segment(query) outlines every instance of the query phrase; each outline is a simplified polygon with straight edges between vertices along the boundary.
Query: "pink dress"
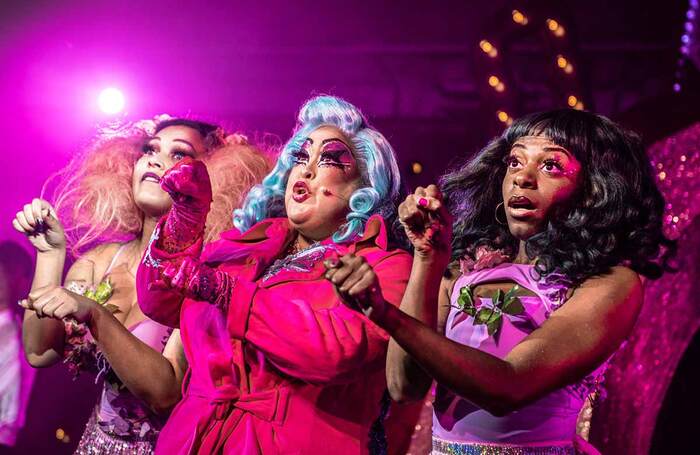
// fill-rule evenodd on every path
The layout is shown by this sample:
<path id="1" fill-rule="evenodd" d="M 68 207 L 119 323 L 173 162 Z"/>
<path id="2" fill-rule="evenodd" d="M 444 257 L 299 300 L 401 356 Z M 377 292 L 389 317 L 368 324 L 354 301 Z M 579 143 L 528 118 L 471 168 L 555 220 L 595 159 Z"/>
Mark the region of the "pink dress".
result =
<path id="1" fill-rule="evenodd" d="M 392 304 L 399 305 L 409 276 L 412 259 L 408 252 L 389 248 L 386 229 L 381 218 L 373 217 L 368 221 L 365 236 L 355 243 L 340 245 L 327 240 L 282 261 L 273 262 L 282 255 L 294 236 L 286 219 L 266 219 L 242 234 L 234 230 L 223 234 L 221 239 L 205 248 L 200 258 L 237 278 L 227 314 L 207 302 L 186 299 L 171 290 L 155 289 L 150 285 L 159 278 L 159 261 L 182 254 L 197 255 L 202 242 L 177 255 L 170 255 L 156 247 L 159 232 L 158 228 L 136 276 L 140 308 L 152 319 L 171 326 L 179 326 L 190 367 L 181 402 L 175 408 L 158 441 L 156 452 L 164 454 L 209 453 L 253 454 L 310 453 L 358 454 L 382 449 L 381 421 L 388 407 L 384 368 L 389 336 L 362 314 L 344 305 L 337 297 L 332 286 L 324 277 L 323 259 L 334 251 L 341 255 L 350 251 L 363 256 L 375 270 L 385 299 Z"/>
<path id="2" fill-rule="evenodd" d="M 573 454 L 577 417 L 586 398 L 605 368 L 607 361 L 595 371 L 579 382 L 555 391 L 520 409 L 501 417 L 495 416 L 442 387 L 438 386 L 434 406 L 433 429 L 433 453 L 490 453 L 488 447 L 495 444 L 504 453 Z M 507 263 L 495 267 L 472 272 L 462 276 L 455 282 L 451 296 L 452 306 L 445 327 L 445 334 L 449 339 L 493 355 L 502 359 L 529 334 L 540 326 L 566 299 L 567 288 L 549 284 L 535 278 L 533 266 Z M 465 286 L 494 281 L 511 281 L 533 292 L 537 296 L 519 296 L 525 310 L 517 316 L 503 314 L 503 324 L 499 331 L 490 337 L 484 324 L 474 325 L 474 318 L 456 307 L 460 289 Z M 477 298 L 476 307 L 493 305 L 490 298 Z"/>

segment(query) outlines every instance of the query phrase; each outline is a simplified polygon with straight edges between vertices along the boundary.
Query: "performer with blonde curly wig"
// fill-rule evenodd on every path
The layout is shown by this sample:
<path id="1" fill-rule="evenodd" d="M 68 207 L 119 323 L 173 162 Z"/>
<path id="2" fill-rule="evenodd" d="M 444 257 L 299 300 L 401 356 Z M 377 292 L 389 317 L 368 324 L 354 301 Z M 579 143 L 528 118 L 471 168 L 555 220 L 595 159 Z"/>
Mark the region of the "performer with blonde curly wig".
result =
<path id="1" fill-rule="evenodd" d="M 149 319 L 142 313 L 136 300 L 135 271 L 158 219 L 168 211 L 174 202 L 160 186 L 162 176 L 184 157 L 202 159 L 212 171 L 213 188 L 209 215 L 202 223 L 206 239 L 213 240 L 232 225 L 231 212 L 242 201 L 242 197 L 269 169 L 268 159 L 240 135 L 227 136 L 216 126 L 195 120 L 163 118 L 156 122 L 144 122 L 104 135 L 77 157 L 59 174 L 62 178 L 56 192 L 55 209 L 45 200 L 35 199 L 18 212 L 13 222 L 15 229 L 25 234 L 37 251 L 36 269 L 29 297 L 21 302 L 25 309 L 23 339 L 26 356 L 34 367 L 47 367 L 63 359 L 76 374 L 82 370 L 92 370 L 105 380 L 103 392 L 79 444 L 78 453 L 151 453 L 160 430 L 173 406 L 180 400 L 182 380 L 187 367 L 179 332 Z M 78 259 L 70 269 L 62 287 L 61 279 L 68 246 Z"/>

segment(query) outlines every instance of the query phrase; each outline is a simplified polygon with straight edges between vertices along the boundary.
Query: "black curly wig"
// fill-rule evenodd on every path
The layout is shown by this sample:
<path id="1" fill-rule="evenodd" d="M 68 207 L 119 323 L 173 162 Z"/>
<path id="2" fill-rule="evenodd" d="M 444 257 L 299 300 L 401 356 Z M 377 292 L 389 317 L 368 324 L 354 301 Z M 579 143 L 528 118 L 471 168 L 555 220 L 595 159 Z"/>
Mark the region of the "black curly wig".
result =
<path id="1" fill-rule="evenodd" d="M 658 278 L 664 271 L 673 270 L 668 263 L 675 253 L 676 245 L 662 234 L 662 218 L 665 202 L 655 183 L 651 166 L 640 139 L 636 134 L 626 131 L 605 117 L 582 111 L 566 109 L 532 114 L 515 121 L 501 136 L 494 139 L 476 156 L 441 178 L 441 186 L 449 210 L 455 218 L 452 259 L 468 256 L 474 258 L 475 249 L 481 245 L 494 249 L 501 249 L 513 258 L 518 250 L 518 242 L 505 225 L 498 224 L 494 216 L 498 204 L 502 202 L 502 184 L 506 171 L 505 159 L 516 141 L 523 136 L 543 136 L 572 153 L 582 165 L 579 187 L 567 206 L 556 208 L 545 230 L 526 240 L 526 253 L 530 259 L 535 259 L 535 267 L 540 276 L 575 286 L 592 276 L 606 273 L 613 266 L 623 263 L 648 278 Z"/>

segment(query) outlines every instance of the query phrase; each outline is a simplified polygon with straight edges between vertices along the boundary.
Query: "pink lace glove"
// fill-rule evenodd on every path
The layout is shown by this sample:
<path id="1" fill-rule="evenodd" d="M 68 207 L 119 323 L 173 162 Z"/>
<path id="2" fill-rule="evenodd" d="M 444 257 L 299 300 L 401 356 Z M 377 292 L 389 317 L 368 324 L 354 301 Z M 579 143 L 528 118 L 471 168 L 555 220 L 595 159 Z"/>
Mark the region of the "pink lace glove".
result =
<path id="1" fill-rule="evenodd" d="M 177 289 L 184 293 L 187 297 L 202 301 L 207 301 L 225 311 L 228 307 L 235 282 L 235 278 L 224 272 L 201 263 L 196 259 L 185 257 L 182 261 L 165 262 L 161 275 L 163 282 L 158 285 Z"/>
<path id="2" fill-rule="evenodd" d="M 179 162 L 164 174 L 160 182 L 161 188 L 170 195 L 173 201 L 173 205 L 168 215 L 163 229 L 160 246 L 170 253 L 182 251 L 194 243 L 203 235 L 206 221 L 212 199 L 212 190 L 208 172 L 203 162 L 187 157 Z"/>

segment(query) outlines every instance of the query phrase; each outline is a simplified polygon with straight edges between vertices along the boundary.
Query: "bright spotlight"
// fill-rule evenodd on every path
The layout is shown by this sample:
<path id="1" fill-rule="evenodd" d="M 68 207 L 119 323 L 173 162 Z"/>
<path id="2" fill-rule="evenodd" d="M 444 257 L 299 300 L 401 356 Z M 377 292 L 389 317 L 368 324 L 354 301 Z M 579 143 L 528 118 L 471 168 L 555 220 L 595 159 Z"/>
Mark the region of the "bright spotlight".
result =
<path id="1" fill-rule="evenodd" d="M 107 88 L 101 91 L 98 98 L 98 105 L 103 112 L 107 114 L 115 114 L 121 111 L 124 107 L 125 102 L 123 94 L 119 89 L 111 87 L 112 88 Z"/>

